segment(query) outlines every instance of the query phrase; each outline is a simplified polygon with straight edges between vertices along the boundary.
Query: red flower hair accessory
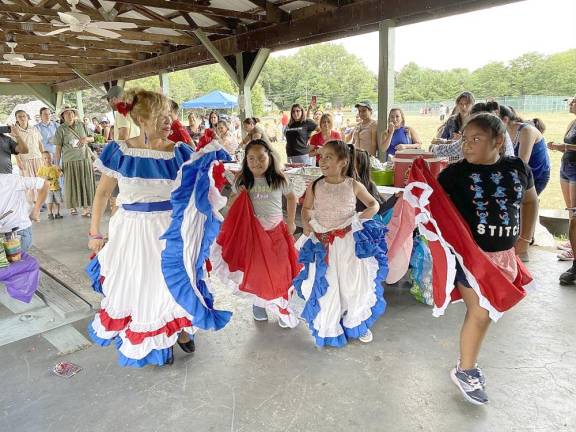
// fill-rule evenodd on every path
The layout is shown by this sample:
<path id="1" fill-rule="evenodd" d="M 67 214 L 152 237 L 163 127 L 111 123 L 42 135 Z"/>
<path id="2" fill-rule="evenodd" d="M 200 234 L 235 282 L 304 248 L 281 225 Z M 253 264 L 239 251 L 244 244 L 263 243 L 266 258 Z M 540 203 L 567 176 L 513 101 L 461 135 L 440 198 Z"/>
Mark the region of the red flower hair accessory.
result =
<path id="1" fill-rule="evenodd" d="M 115 107 L 117 111 L 126 117 L 133 107 L 133 103 L 127 103 L 123 101 L 116 104 Z"/>

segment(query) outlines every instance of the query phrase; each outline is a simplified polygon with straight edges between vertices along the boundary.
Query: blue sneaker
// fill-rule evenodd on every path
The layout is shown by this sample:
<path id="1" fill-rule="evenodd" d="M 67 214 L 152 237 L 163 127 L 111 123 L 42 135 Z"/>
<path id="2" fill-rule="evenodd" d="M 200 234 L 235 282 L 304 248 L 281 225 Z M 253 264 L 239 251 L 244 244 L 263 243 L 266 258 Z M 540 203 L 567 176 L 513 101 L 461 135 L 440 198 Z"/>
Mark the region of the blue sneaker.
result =
<path id="1" fill-rule="evenodd" d="M 253 316 L 254 320 L 259 321 L 267 321 L 268 317 L 266 312 L 266 308 L 261 307 L 254 305 L 253 306 Z"/>
<path id="2" fill-rule="evenodd" d="M 451 372 L 451 378 L 455 385 L 456 384 L 467 401 L 475 405 L 483 405 L 488 403 L 488 397 L 485 391 L 485 387 L 483 383 L 485 379 L 481 371 L 477 368 L 467 370 L 463 370 L 455 367 Z"/>

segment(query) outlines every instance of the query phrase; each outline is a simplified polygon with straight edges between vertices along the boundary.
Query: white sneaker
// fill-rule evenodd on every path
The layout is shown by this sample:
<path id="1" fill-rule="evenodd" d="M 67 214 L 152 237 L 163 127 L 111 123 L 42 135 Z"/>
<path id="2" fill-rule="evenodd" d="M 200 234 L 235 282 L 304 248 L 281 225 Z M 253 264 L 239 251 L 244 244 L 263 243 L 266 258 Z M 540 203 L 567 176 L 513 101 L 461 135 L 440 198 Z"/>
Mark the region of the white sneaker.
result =
<path id="1" fill-rule="evenodd" d="M 280 318 L 278 318 L 278 323 L 279 327 L 284 329 L 285 328 L 289 328 L 289 326 Z"/>
<path id="2" fill-rule="evenodd" d="M 364 334 L 359 337 L 359 340 L 364 343 L 369 343 L 373 341 L 373 336 L 372 332 L 368 329 Z"/>

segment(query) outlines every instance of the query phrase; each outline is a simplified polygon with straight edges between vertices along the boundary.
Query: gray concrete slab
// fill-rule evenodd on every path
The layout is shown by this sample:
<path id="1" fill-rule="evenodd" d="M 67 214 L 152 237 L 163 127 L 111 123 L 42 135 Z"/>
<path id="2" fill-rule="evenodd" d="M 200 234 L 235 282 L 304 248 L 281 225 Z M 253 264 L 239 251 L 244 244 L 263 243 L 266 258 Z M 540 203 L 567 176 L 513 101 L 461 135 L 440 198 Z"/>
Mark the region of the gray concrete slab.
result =
<path id="1" fill-rule="evenodd" d="M 77 431 L 269 431 L 576 431 L 576 314 L 576 287 L 559 287 L 557 277 L 567 264 L 557 262 L 551 252 L 535 251 L 529 266 L 541 286 L 539 291 L 528 297 L 490 329 L 480 360 L 487 376 L 490 405 L 478 408 L 464 402 L 447 374 L 456 361 L 459 330 L 465 308 L 460 304 L 451 305 L 445 317 L 433 319 L 430 308 L 415 302 L 404 285 L 387 287 L 388 312 L 375 326 L 373 344 L 353 343 L 343 349 L 316 349 L 304 324 L 293 330 L 280 329 L 275 322 L 257 323 L 252 320 L 248 301 L 219 290 L 218 304 L 236 312 L 229 326 L 217 333 L 200 333 L 197 337 L 197 352 L 190 356 L 176 349 L 176 363 L 169 368 L 119 369 L 113 348 L 92 347 L 66 356 L 58 356 L 54 347 L 38 336 L 0 348 L 0 431 L 20 432 Z M 86 235 L 89 221 L 67 216 L 63 221 L 44 221 L 34 227 L 35 244 L 76 270 L 87 262 Z M 65 360 L 80 364 L 84 370 L 68 380 L 49 374 L 54 363 Z M 86 319 L 75 326 L 85 335 Z"/>

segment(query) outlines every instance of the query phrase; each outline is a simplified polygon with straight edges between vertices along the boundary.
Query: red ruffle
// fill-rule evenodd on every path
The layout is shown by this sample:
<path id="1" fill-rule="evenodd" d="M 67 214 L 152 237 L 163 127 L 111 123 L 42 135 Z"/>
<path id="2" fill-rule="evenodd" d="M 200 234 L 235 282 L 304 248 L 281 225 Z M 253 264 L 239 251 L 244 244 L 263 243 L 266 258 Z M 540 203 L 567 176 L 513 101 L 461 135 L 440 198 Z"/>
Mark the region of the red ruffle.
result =
<path id="1" fill-rule="evenodd" d="M 136 332 L 128 328 L 127 328 L 132 319 L 130 315 L 122 318 L 111 318 L 105 309 L 99 311 L 100 320 L 103 326 L 106 331 L 121 331 L 126 329 L 126 337 L 132 344 L 136 345 L 142 343 L 147 338 L 156 336 L 162 334 L 166 334 L 167 337 L 179 332 L 184 328 L 192 326 L 192 322 L 187 318 L 183 317 L 177 318 L 167 323 L 159 329 L 145 332 Z"/>
<path id="2" fill-rule="evenodd" d="M 230 272 L 243 271 L 243 280 L 238 290 L 253 294 L 262 299 L 269 300 L 280 298 L 288 299 L 288 292 L 295 276 L 299 273 L 301 266 L 297 261 L 297 253 L 294 247 L 294 238 L 288 233 L 286 224 L 282 222 L 272 230 L 265 231 L 255 216 L 248 193 L 244 190 L 238 197 L 229 210 L 216 242 L 222 247 L 222 258 L 228 266 Z"/>

